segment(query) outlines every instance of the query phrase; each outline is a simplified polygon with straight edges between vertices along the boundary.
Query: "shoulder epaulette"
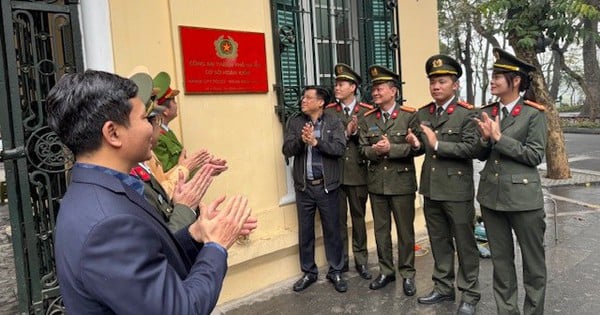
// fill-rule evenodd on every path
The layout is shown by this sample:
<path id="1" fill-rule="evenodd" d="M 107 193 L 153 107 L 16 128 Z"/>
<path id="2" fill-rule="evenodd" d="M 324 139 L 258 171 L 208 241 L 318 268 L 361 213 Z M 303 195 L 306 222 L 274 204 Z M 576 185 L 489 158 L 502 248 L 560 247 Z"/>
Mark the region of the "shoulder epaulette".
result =
<path id="1" fill-rule="evenodd" d="M 535 102 L 529 100 L 525 100 L 524 103 L 525 104 L 529 106 L 533 107 L 541 111 L 545 111 L 545 107 L 542 105 Z"/>
<path id="2" fill-rule="evenodd" d="M 401 108 L 400 109 L 407 112 L 414 113 L 418 110 L 417 109 L 413 107 L 403 105 L 399 107 Z"/>
<path id="3" fill-rule="evenodd" d="M 475 107 L 474 106 L 464 101 L 457 101 L 457 104 L 467 109 L 471 110 Z"/>
<path id="4" fill-rule="evenodd" d="M 371 105 L 366 103 L 361 102 L 358 104 L 362 107 L 369 109 L 374 109 L 374 106 Z"/>
<path id="5" fill-rule="evenodd" d="M 336 102 L 332 103 L 331 103 L 326 106 L 326 108 L 332 108 L 338 106 L 338 103 L 334 103 Z"/>
<path id="6" fill-rule="evenodd" d="M 363 116 L 365 117 L 369 115 L 378 111 L 380 109 L 378 108 L 374 108 L 364 113 Z"/>
<path id="7" fill-rule="evenodd" d="M 492 103 L 491 103 L 481 107 L 482 109 L 485 108 L 498 105 L 498 102 L 494 102 Z"/>

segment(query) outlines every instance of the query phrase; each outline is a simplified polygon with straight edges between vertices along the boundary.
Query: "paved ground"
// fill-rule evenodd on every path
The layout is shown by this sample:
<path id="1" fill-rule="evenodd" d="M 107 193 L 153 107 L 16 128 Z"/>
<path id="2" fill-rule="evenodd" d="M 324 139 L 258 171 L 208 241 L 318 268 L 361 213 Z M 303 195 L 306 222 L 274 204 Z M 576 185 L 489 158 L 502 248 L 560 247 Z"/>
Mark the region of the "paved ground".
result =
<path id="1" fill-rule="evenodd" d="M 555 243 L 553 208 L 555 204 L 548 198 L 546 204 L 547 219 L 546 246 L 548 273 L 548 282 L 546 304 L 546 314 L 597 314 L 600 307 L 600 245 L 600 234 L 596 232 L 600 219 L 600 186 L 585 187 L 549 188 L 549 194 L 561 194 L 566 191 L 574 198 L 586 197 L 588 203 L 595 205 L 595 208 L 564 201 L 556 201 L 558 212 L 557 220 L 558 242 Z M 401 283 L 396 282 L 381 290 L 375 291 L 367 289 L 369 282 L 360 278 L 355 272 L 351 271 L 345 275 L 349 282 L 349 291 L 344 294 L 337 293 L 321 272 L 319 281 L 304 292 L 296 293 L 291 290 L 294 279 L 277 284 L 273 288 L 243 299 L 222 305 L 219 310 L 227 315 L 248 314 L 432 314 L 454 314 L 458 303 L 447 302 L 433 306 L 426 306 L 418 304 L 415 297 L 407 297 L 403 295 Z M 495 305 L 492 294 L 492 268 L 490 259 L 480 259 L 480 277 L 482 292 L 482 299 L 478 306 L 478 314 L 496 314 Z M 430 253 L 416 258 L 418 296 L 428 293 L 432 289 L 431 274 L 433 260 Z M 370 270 L 377 275 L 376 254 L 370 253 Z M 520 286 L 519 296 L 522 304 L 523 291 Z M 519 265 L 516 270 L 520 270 L 520 259 L 516 259 Z"/>

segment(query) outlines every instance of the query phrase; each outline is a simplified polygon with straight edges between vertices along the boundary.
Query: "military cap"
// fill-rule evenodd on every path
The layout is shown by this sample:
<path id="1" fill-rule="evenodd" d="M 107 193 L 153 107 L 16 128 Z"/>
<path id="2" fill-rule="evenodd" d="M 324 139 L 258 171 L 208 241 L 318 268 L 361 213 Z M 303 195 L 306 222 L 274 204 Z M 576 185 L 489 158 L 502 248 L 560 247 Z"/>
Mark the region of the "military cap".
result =
<path id="1" fill-rule="evenodd" d="M 454 59 L 446 55 L 439 54 L 430 57 L 426 62 L 425 69 L 428 77 L 436 75 L 455 75 L 459 78 L 462 74 L 462 69 L 459 63 Z"/>
<path id="2" fill-rule="evenodd" d="M 153 82 L 152 78 L 149 74 L 140 72 L 132 75 L 129 79 L 135 83 L 138 87 L 138 91 L 137 95 L 142 101 L 146 107 L 146 116 L 153 116 L 157 115 L 161 113 L 165 110 L 165 107 L 156 105 L 152 98 L 152 96 L 156 93 L 156 89 L 153 88 Z"/>
<path id="3" fill-rule="evenodd" d="M 160 89 L 160 91 L 156 96 L 158 105 L 162 105 L 167 99 L 177 96 L 180 92 L 180 91 L 176 89 L 172 89 L 170 86 L 171 82 L 171 78 L 168 73 L 164 72 L 159 72 L 153 80 L 154 87 Z"/>
<path id="4" fill-rule="evenodd" d="M 369 68 L 369 72 L 371 79 L 371 83 L 374 84 L 384 82 L 392 81 L 398 84 L 399 80 L 399 75 L 390 70 L 384 67 L 377 65 L 373 65 Z"/>
<path id="5" fill-rule="evenodd" d="M 362 79 L 349 65 L 342 63 L 338 63 L 335 67 L 335 80 L 342 80 L 351 81 L 355 83 L 356 85 L 360 85 L 362 81 Z"/>
<path id="6" fill-rule="evenodd" d="M 534 66 L 524 61 L 519 59 L 506 51 L 499 48 L 494 48 L 493 51 L 494 56 L 496 59 L 493 65 L 493 70 L 500 72 L 519 72 L 525 75 L 529 75 L 529 73 L 535 71 L 536 69 Z"/>

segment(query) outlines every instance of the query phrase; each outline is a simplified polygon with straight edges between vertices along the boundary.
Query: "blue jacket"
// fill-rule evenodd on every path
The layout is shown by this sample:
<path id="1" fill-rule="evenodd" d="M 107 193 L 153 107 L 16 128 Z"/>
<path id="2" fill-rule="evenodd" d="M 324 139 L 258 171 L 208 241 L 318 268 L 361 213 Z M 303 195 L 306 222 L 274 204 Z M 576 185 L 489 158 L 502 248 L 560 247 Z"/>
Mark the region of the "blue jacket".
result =
<path id="1" fill-rule="evenodd" d="M 75 166 L 72 172 L 72 181 L 62 201 L 57 220 L 55 244 L 55 257 L 60 288 L 68 314 L 209 314 L 216 304 L 227 268 L 227 254 L 217 247 L 200 245 L 193 240 L 185 228 L 174 234 L 170 233 L 159 213 L 149 205 L 141 195 L 115 177 L 96 169 L 91 169 Z"/>

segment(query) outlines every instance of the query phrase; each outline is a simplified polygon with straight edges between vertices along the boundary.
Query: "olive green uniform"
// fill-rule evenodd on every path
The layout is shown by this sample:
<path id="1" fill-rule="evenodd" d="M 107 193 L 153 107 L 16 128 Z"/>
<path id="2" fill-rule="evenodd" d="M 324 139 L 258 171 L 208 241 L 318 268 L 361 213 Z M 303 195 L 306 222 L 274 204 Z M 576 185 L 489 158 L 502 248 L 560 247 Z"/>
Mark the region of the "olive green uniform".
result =
<path id="1" fill-rule="evenodd" d="M 352 135 L 346 135 L 346 150 L 342 159 L 342 183 L 340 193 L 340 212 L 341 234 L 343 244 L 344 266 L 348 266 L 349 258 L 348 233 L 347 215 L 349 205 L 352 224 L 352 251 L 354 255 L 354 260 L 356 265 L 367 265 L 368 261 L 366 226 L 365 222 L 366 204 L 368 198 L 367 185 L 367 160 L 361 155 L 359 147 L 359 133 Z M 356 102 L 352 112 L 346 113 L 341 104 L 335 103 L 330 104 L 326 107 L 326 111 L 335 115 L 341 120 L 345 128 L 351 120 L 353 115 L 357 116 L 361 121 L 366 111 L 373 109 L 371 105 Z"/>
<path id="2" fill-rule="evenodd" d="M 518 286 L 514 258 L 515 251 L 512 231 L 516 236 L 521 250 L 523 265 L 523 281 L 526 295 L 523 310 L 523 314 L 544 314 L 546 271 L 544 246 L 545 216 L 540 176 L 537 169 L 544 156 L 547 138 L 546 117 L 541 106 L 534 104 L 529 106 L 521 98 L 510 113 L 501 122 L 501 139 L 496 143 L 479 141 L 478 159 L 487 161 L 481 175 L 477 197 L 480 204 L 491 251 L 494 270 L 493 275 L 494 296 L 496 301 L 498 314 L 519 314 L 517 291 Z M 494 103 L 480 109 L 492 119 L 496 118 L 501 110 L 499 103 Z"/>
<path id="3" fill-rule="evenodd" d="M 385 122 L 379 108 L 368 112 L 360 123 L 359 140 L 362 154 L 369 160 L 368 173 L 368 187 L 373 215 L 379 265 L 381 274 L 385 276 L 390 276 L 396 274 L 393 262 L 390 213 L 396 224 L 398 243 L 398 270 L 403 278 L 413 278 L 415 274 L 414 261 L 414 220 L 415 212 L 414 201 L 417 188 L 414 161 L 414 156 L 417 152 L 412 149 L 405 139 L 409 127 L 416 131 L 418 127 L 414 108 L 403 106 L 396 104 L 392 116 Z M 387 136 L 390 142 L 390 152 L 384 156 L 378 156 L 371 146 L 379 141 L 383 135 Z"/>
<path id="4" fill-rule="evenodd" d="M 424 197 L 424 212 L 432 251 L 434 258 L 434 269 L 432 275 L 434 290 L 441 294 L 454 296 L 454 283 L 455 279 L 454 262 L 455 251 L 458 255 L 459 266 L 456 275 L 456 285 L 462 293 L 462 301 L 475 305 L 481 299 L 478 279 L 479 269 L 479 259 L 477 246 L 474 234 L 474 207 L 473 158 L 479 137 L 472 119 L 476 114 L 471 105 L 454 100 L 441 113 L 437 113 L 438 106 L 433 102 L 420 109 L 417 114 L 419 122 L 429 121 L 438 141 L 437 151 L 428 144 L 424 135 L 420 136 L 421 146 L 420 152 L 426 152 L 422 170 L 419 191 Z"/>

